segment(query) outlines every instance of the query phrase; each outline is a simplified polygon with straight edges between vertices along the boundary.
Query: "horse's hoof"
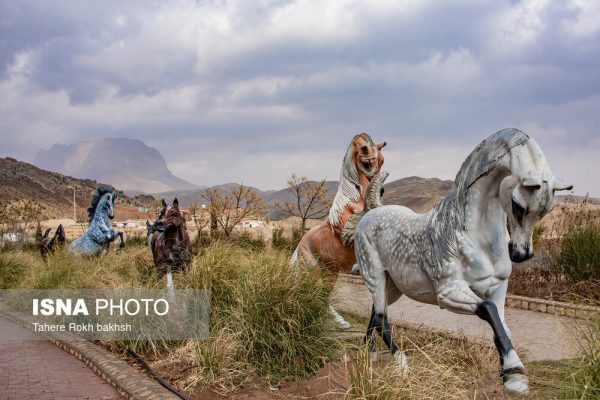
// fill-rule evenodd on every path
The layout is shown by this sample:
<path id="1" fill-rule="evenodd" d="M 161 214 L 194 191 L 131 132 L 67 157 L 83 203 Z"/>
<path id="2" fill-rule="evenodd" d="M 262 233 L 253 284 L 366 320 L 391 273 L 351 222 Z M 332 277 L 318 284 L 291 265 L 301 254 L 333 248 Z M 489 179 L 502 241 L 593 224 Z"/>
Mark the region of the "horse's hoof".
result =
<path id="1" fill-rule="evenodd" d="M 524 395 L 528 395 L 529 393 L 528 379 L 526 375 L 520 373 L 516 373 L 506 376 L 504 379 L 504 387 L 507 393 L 513 394 Z"/>
<path id="2" fill-rule="evenodd" d="M 352 327 L 352 325 L 348 322 L 344 320 L 340 321 L 336 321 L 337 324 L 340 329 L 345 329 L 343 330 L 351 329 Z"/>
<path id="3" fill-rule="evenodd" d="M 354 264 L 354 265 L 351 270 L 351 274 L 356 276 L 360 276 L 361 275 L 360 270 L 358 266 L 358 264 Z"/>
<path id="4" fill-rule="evenodd" d="M 395 362 L 401 370 L 403 376 L 407 376 L 409 372 L 408 362 L 408 358 L 405 353 L 401 351 L 398 351 L 392 355 Z"/>

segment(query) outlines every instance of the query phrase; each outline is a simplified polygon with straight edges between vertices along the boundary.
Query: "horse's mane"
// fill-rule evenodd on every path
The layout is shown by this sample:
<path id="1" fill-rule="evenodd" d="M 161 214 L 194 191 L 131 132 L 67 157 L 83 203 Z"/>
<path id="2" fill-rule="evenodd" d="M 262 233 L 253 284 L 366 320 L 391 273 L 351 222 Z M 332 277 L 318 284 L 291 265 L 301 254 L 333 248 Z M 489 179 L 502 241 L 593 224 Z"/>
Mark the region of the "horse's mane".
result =
<path id="1" fill-rule="evenodd" d="M 340 175 L 340 181 L 338 189 L 329 212 L 329 222 L 333 227 L 338 225 L 344 209 L 348 203 L 358 201 L 360 197 L 360 189 L 356 188 L 360 186 L 357 167 L 352 156 L 354 142 L 358 137 L 362 137 L 369 141 L 371 146 L 376 146 L 369 135 L 365 133 L 362 133 L 354 136 L 348 148 L 343 160 L 342 169 Z"/>
<path id="2" fill-rule="evenodd" d="M 88 218 L 88 222 L 91 223 L 100 200 L 105 193 L 110 193 L 115 191 L 114 187 L 107 185 L 102 185 L 97 188 L 92 198 L 91 207 L 87 208 Z"/>
<path id="3" fill-rule="evenodd" d="M 434 264 L 438 269 L 450 255 L 456 253 L 456 232 L 462 229 L 464 225 L 466 202 L 469 188 L 480 178 L 488 174 L 497 164 L 499 160 L 513 148 L 527 143 L 529 136 L 519 130 L 510 128 L 499 131 L 487 138 L 476 147 L 463 163 L 457 175 L 453 186 L 449 194 L 433 208 L 427 227 L 427 231 L 432 247 Z"/>

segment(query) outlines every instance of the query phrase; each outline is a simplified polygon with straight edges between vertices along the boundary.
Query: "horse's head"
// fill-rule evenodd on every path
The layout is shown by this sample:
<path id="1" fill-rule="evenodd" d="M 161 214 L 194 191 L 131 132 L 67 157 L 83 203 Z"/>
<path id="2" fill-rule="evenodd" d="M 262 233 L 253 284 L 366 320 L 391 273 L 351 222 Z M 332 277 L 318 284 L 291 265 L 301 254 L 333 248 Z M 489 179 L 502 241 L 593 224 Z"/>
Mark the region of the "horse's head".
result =
<path id="1" fill-rule="evenodd" d="M 116 199 L 116 195 L 114 191 L 112 191 L 105 194 L 104 195 L 104 202 L 100 202 L 102 203 L 106 211 L 109 218 L 112 219 L 114 218 L 114 212 Z"/>
<path id="2" fill-rule="evenodd" d="M 532 234 L 535 226 L 545 215 L 551 211 L 554 205 L 554 192 L 561 190 L 571 190 L 574 186 L 554 176 L 548 171 L 541 173 L 534 171 L 529 171 L 520 176 L 513 174 L 503 179 L 500 185 L 500 198 L 502 206 L 507 215 L 507 225 L 510 236 L 510 240 L 508 246 L 510 259 L 514 262 L 523 262 L 533 257 Z"/>
<path id="3" fill-rule="evenodd" d="M 65 232 L 63 227 L 62 224 L 59 224 L 56 231 L 55 236 L 59 242 L 60 243 L 64 243 L 66 238 Z"/>
<path id="4" fill-rule="evenodd" d="M 178 230 L 182 226 L 183 222 L 182 216 L 179 207 L 177 198 L 175 198 L 170 206 L 165 208 L 163 217 L 161 221 L 162 226 L 165 231 L 173 229 Z"/>
<path id="5" fill-rule="evenodd" d="M 110 219 L 114 218 L 114 207 L 116 199 L 116 195 L 115 190 L 112 186 L 108 185 L 103 185 L 98 187 L 92 197 L 91 206 L 87 209 L 88 217 L 88 222 L 92 222 L 93 219 L 97 212 L 102 212 L 107 214 Z"/>
<path id="6" fill-rule="evenodd" d="M 363 173 L 370 179 L 377 173 L 379 172 L 384 161 L 383 155 L 381 149 L 386 145 L 386 141 L 380 144 L 375 144 L 369 135 L 365 133 L 362 133 L 354 137 L 351 145 L 352 153 L 352 159 L 358 171 Z"/>

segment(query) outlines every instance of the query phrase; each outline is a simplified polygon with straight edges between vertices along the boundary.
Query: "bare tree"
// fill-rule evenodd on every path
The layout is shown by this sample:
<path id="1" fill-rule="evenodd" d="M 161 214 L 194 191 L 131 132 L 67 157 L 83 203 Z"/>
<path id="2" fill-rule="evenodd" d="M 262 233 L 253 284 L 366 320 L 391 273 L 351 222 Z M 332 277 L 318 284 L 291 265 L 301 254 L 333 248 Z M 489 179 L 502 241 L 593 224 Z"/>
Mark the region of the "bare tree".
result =
<path id="1" fill-rule="evenodd" d="M 154 214 L 154 218 L 157 220 L 163 208 L 163 203 L 161 202 L 165 199 L 161 200 L 155 199 L 154 200 L 153 199 L 149 208 L 149 212 L 151 212 Z"/>
<path id="2" fill-rule="evenodd" d="M 287 182 L 288 190 L 293 196 L 293 200 L 286 200 L 282 202 L 275 202 L 275 207 L 291 216 L 299 217 L 301 220 L 300 230 L 303 235 L 306 230 L 306 221 L 309 219 L 322 219 L 327 215 L 331 206 L 332 199 L 325 179 L 318 182 L 310 182 L 305 176 L 299 177 L 293 173 Z"/>
<path id="3" fill-rule="evenodd" d="M 226 236 L 230 236 L 234 228 L 242 222 L 245 218 L 252 217 L 260 217 L 264 215 L 265 211 L 265 207 L 261 198 L 252 190 L 243 184 L 241 184 L 234 189 L 226 194 L 222 191 L 217 189 L 205 189 L 200 197 L 208 202 L 209 213 L 211 217 L 224 231 Z"/>
<path id="4" fill-rule="evenodd" d="M 44 216 L 45 207 L 36 201 L 28 199 L 16 201 L 0 206 L 0 249 L 2 246 L 3 235 L 8 233 L 8 240 L 14 243 L 17 249 L 20 249 L 23 244 L 29 239 L 29 231 L 33 225 L 41 223 Z"/>
<path id="5" fill-rule="evenodd" d="M 189 207 L 189 212 L 197 230 L 198 234 L 200 234 L 201 230 L 205 228 L 209 224 L 210 220 L 209 212 L 201 207 L 199 207 L 197 203 L 192 203 Z"/>

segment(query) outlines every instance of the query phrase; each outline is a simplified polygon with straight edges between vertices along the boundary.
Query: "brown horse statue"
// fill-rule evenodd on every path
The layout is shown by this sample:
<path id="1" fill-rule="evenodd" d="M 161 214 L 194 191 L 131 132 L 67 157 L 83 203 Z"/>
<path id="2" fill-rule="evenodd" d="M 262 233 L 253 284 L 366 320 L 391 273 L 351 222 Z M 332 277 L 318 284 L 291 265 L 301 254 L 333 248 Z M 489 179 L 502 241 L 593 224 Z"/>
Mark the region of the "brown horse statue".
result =
<path id="1" fill-rule="evenodd" d="M 57 228 L 52 238 L 49 237 L 49 234 L 52 228 L 48 228 L 45 232 L 39 244 L 40 249 L 41 257 L 46 261 L 49 256 L 54 253 L 57 247 L 64 245 L 65 241 L 65 236 L 64 229 L 61 223 Z"/>
<path id="2" fill-rule="evenodd" d="M 163 209 L 158 219 L 153 225 L 147 224 L 148 230 L 148 242 L 152 251 L 154 261 L 158 276 L 161 277 L 167 274 L 167 286 L 172 289 L 172 271 L 184 269 L 191 260 L 192 255 L 190 238 L 185 228 L 185 222 L 179 207 L 178 200 L 175 198 L 169 207 L 162 199 Z"/>
<path id="3" fill-rule="evenodd" d="M 307 232 L 301 239 L 291 259 L 291 263 L 301 260 L 310 265 L 322 264 L 334 272 L 350 270 L 356 262 L 355 252 L 352 244 L 342 242 L 342 231 L 347 222 L 354 214 L 362 212 L 365 206 L 365 195 L 372 178 L 380 172 L 384 159 L 381 149 L 385 146 L 386 142 L 376 144 L 367 133 L 360 133 L 353 138 L 344 157 L 340 177 L 340 183 L 327 219 Z M 351 326 L 333 309 L 329 308 L 336 322 L 345 327 Z"/>

